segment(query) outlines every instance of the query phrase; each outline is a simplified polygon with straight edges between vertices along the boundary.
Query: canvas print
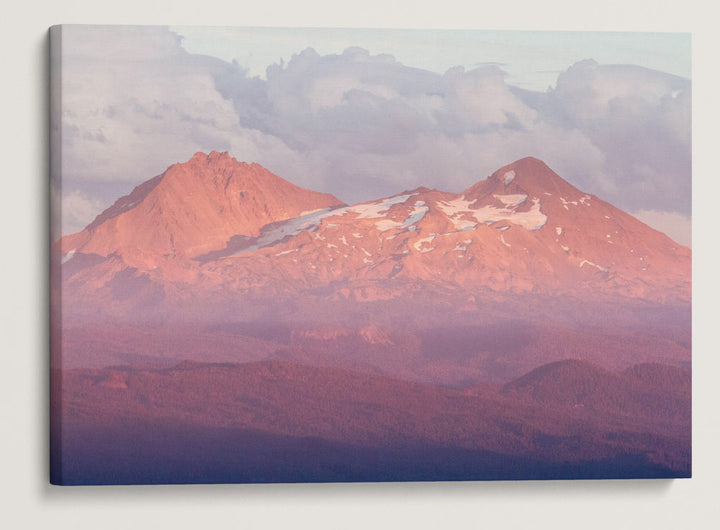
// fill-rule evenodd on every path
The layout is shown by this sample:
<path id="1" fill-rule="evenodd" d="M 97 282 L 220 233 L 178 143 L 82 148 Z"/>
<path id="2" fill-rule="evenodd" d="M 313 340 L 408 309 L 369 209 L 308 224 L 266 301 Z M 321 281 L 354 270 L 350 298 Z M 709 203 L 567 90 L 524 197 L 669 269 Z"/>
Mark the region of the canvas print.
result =
<path id="1" fill-rule="evenodd" d="M 690 477 L 691 473 L 691 123 L 690 34 L 271 28 L 229 28 L 71 25 L 51 27 L 51 483 L 67 485 L 120 484 L 492 480 Z"/>

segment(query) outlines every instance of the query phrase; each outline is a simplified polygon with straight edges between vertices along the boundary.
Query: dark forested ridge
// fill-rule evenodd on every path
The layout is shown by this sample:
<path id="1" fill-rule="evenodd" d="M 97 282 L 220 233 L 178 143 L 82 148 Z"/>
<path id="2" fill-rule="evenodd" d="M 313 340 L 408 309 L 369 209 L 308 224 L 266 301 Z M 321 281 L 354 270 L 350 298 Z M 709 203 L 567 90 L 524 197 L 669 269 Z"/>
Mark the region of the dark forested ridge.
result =
<path id="1" fill-rule="evenodd" d="M 134 483 L 434 480 L 661 477 L 681 477 L 690 475 L 690 390 L 685 371 L 672 367 L 640 365 L 621 373 L 571 360 L 542 367 L 505 385 L 483 385 L 460 389 L 405 381 L 335 368 L 323 368 L 278 361 L 240 364 L 208 364 L 188 362 L 168 367 L 128 366 L 90 370 L 69 370 L 54 379 L 63 406 L 54 405 L 62 424 L 53 441 L 53 481 L 57 483 Z M 674 381 L 675 388 L 653 388 L 653 380 Z M 546 381 L 562 391 L 546 392 Z"/>

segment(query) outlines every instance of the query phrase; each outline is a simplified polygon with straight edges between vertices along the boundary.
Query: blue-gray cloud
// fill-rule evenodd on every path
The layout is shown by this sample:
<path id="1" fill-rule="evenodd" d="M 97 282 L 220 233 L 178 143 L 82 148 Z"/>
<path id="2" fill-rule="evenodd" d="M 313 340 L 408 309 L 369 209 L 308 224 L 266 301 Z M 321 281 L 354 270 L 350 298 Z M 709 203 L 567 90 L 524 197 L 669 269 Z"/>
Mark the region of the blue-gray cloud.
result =
<path id="1" fill-rule="evenodd" d="M 601 65 L 589 60 L 574 65 L 560 75 L 556 87 L 544 92 L 524 91 L 508 84 L 500 66 L 488 64 L 468 71 L 458 66 L 441 75 L 402 64 L 389 55 L 371 55 L 363 49 L 350 48 L 341 54 L 321 56 L 309 48 L 296 54 L 287 64 L 268 66 L 266 79 L 251 77 L 239 65 L 185 52 L 174 34 L 163 28 L 111 28 L 88 30 L 75 28 L 64 41 L 65 56 L 63 93 L 64 173 L 68 195 L 77 202 L 79 190 L 90 205 L 115 199 L 92 194 L 98 181 L 139 183 L 199 150 L 229 150 L 235 158 L 258 162 L 299 185 L 333 193 L 348 202 L 365 200 L 424 185 L 458 192 L 507 163 L 526 155 L 540 157 L 570 182 L 629 211 L 669 212 L 685 218 L 690 214 L 691 102 L 689 80 L 639 67 Z"/>

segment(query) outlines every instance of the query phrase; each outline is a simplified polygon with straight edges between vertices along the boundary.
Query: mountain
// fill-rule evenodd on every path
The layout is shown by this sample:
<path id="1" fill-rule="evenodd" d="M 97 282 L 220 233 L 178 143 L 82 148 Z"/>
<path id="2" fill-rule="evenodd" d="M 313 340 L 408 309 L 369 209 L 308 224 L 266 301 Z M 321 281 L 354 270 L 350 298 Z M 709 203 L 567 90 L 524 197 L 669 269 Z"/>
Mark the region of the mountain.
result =
<path id="1" fill-rule="evenodd" d="M 618 408 L 608 393 L 624 375 L 570 360 L 559 366 L 543 366 L 500 389 L 487 384 L 468 391 L 345 370 L 274 361 L 270 362 L 216 364 L 188 362 L 167 366 L 118 366 L 96 370 L 67 370 L 53 396 L 62 399 L 62 408 L 52 407 L 63 420 L 61 436 L 62 457 L 56 459 L 55 481 L 70 483 L 184 482 L 196 480 L 227 482 L 265 481 L 444 480 L 690 476 L 689 443 L 690 400 L 689 381 L 680 387 L 681 397 L 668 396 L 662 387 L 649 388 L 628 378 L 616 403 L 622 405 L 626 396 L 639 395 L 648 403 L 674 403 L 675 409 L 656 408 L 649 414 Z M 594 389 L 583 396 L 584 409 L 575 401 L 568 402 L 560 388 L 557 396 L 528 394 L 541 380 L 571 378 L 574 388 Z M 591 401 L 602 397 L 608 406 Z"/>
<path id="2" fill-rule="evenodd" d="M 107 309 L 119 298 L 137 299 L 134 308 L 163 300 L 177 305 L 176 293 L 191 293 L 191 299 L 230 303 L 234 297 L 259 298 L 294 296 L 299 292 L 321 288 L 333 291 L 327 295 L 364 301 L 402 297 L 407 290 L 428 289 L 435 291 L 464 290 L 471 306 L 481 293 L 528 293 L 579 297 L 642 299 L 660 303 L 690 302 L 691 251 L 602 200 L 576 189 L 536 158 L 525 158 L 504 167 L 460 194 L 422 188 L 370 202 L 345 207 L 336 197 L 298 188 L 257 165 L 240 163 L 228 155 L 214 152 L 209 155 L 198 153 L 188 163 L 172 165 L 165 173 L 142 184 L 96 218 L 84 231 L 61 239 L 68 288 L 77 287 L 88 304 L 99 295 Z"/>
<path id="3" fill-rule="evenodd" d="M 257 236 L 261 228 L 267 224 L 299 216 L 306 212 L 343 205 L 341 201 L 329 194 L 313 192 L 296 186 L 273 174 L 258 164 L 248 164 L 239 162 L 225 153 L 212 152 L 208 154 L 198 153 L 185 163 L 172 165 L 163 173 L 136 187 L 130 194 L 119 199 L 81 232 L 65 238 L 61 242 L 62 251 L 109 256 L 116 253 L 126 259 L 130 264 L 148 267 L 156 266 L 158 257 L 172 255 L 189 258 L 223 247 L 232 236 Z"/>
<path id="4" fill-rule="evenodd" d="M 240 163 L 225 153 L 199 154 L 144 183 L 97 217 L 84 231 L 62 238 L 51 253 L 52 481 L 67 483 L 240 482 L 316 480 L 418 480 L 546 478 L 672 477 L 690 476 L 691 251 L 617 208 L 572 186 L 539 160 L 524 157 L 459 193 L 421 188 L 349 206 L 334 197 L 298 188 L 255 164 Z"/>
<path id="5" fill-rule="evenodd" d="M 143 184 L 100 215 L 84 231 L 61 239 L 51 286 L 64 327 L 65 359 L 75 366 L 96 366 L 99 359 L 115 362 L 137 359 L 197 359 L 201 350 L 216 360 L 239 361 L 280 358 L 402 375 L 409 379 L 450 384 L 511 377 L 563 357 L 577 357 L 617 369 L 639 362 L 688 365 L 690 358 L 691 251 L 617 208 L 572 186 L 539 160 L 527 157 L 504 167 L 459 194 L 422 188 L 348 207 L 332 196 L 300 189 L 256 165 L 243 164 L 222 153 L 199 154 Z M 171 328 L 176 340 L 162 341 Z M 94 354 L 82 344 L 98 345 Z M 162 326 L 162 332 L 144 327 Z"/>
<path id="6" fill-rule="evenodd" d="M 459 195 L 421 188 L 376 201 L 318 213 L 263 228 L 260 237 L 206 258 L 213 260 L 227 258 L 209 269 L 226 272 L 233 277 L 254 278 L 238 288 L 275 288 L 278 277 L 265 275 L 263 261 L 272 260 L 274 270 L 282 270 L 282 276 L 307 289 L 335 281 L 365 282 L 366 296 L 394 296 L 384 291 L 379 282 L 395 279 L 494 291 L 564 293 L 591 288 L 595 298 L 610 294 L 658 300 L 690 299 L 690 251 L 613 206 L 574 188 L 537 159 L 525 158 L 503 168 Z"/>
<path id="7" fill-rule="evenodd" d="M 594 414 L 608 414 L 662 421 L 666 422 L 665 431 L 669 433 L 674 429 L 674 423 L 687 423 L 690 413 L 690 372 L 677 367 L 653 363 L 634 365 L 619 373 L 586 361 L 572 359 L 559 361 L 538 367 L 527 374 L 505 385 L 502 390 L 503 395 L 521 397 L 525 400 L 540 404 L 585 410 Z"/>

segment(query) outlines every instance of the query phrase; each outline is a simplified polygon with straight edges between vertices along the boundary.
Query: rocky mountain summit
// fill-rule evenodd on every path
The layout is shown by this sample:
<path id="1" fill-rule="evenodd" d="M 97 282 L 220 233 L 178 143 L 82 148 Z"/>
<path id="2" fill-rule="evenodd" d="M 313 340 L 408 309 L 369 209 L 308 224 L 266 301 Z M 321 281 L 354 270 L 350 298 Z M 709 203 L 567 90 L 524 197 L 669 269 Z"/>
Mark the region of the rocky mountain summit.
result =
<path id="1" fill-rule="evenodd" d="M 63 293 L 68 312 L 120 314 L 143 312 L 167 314 L 202 308 L 221 312 L 248 300 L 273 299 L 311 293 L 314 299 L 365 301 L 398 299 L 422 291 L 438 295 L 462 293 L 462 308 L 472 310 L 483 298 L 523 294 L 603 300 L 641 300 L 664 304 L 689 304 L 691 288 L 691 251 L 617 208 L 570 185 L 540 160 L 528 157 L 507 165 L 459 194 L 422 188 L 360 204 L 346 205 L 332 195 L 301 189 L 256 164 L 240 163 L 226 153 L 196 154 L 187 162 L 170 166 L 164 173 L 144 183 L 103 212 L 83 231 L 63 238 L 57 246 L 62 257 Z"/>

